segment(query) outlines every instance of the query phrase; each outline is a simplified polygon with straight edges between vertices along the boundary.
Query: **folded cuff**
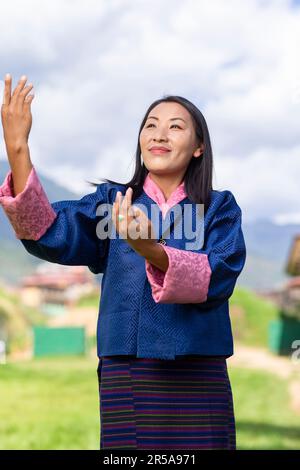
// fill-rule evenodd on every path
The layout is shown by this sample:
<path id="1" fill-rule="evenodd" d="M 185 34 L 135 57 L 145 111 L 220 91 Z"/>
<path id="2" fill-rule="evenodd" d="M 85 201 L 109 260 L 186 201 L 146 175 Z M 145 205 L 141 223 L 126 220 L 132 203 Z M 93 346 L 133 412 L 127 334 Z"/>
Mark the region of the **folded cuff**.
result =
<path id="1" fill-rule="evenodd" d="M 14 194 L 12 171 L 8 172 L 3 183 L 0 187 L 0 202 L 15 232 L 16 238 L 21 239 L 38 240 L 52 224 L 57 215 L 53 209 L 41 184 L 34 167 L 32 168 L 22 192 L 18 193 L 16 197 Z"/>
<path id="2" fill-rule="evenodd" d="M 211 275 L 211 270 L 207 255 L 202 253 L 197 253 L 162 245 L 168 257 L 169 263 L 168 270 L 164 272 L 146 260 L 146 274 L 151 286 L 153 299 L 158 303 L 198 303 L 206 301 Z"/>

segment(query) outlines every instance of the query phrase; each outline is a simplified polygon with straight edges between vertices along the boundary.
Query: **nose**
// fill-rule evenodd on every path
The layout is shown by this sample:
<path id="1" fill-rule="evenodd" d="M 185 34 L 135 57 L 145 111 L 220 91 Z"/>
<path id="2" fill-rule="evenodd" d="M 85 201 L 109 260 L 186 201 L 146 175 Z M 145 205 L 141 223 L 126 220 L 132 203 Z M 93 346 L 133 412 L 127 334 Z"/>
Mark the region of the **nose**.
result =
<path id="1" fill-rule="evenodd" d="M 153 140 L 156 142 L 157 141 L 167 141 L 167 137 L 165 136 L 165 132 L 162 130 L 157 129 L 154 134 L 153 136 Z"/>

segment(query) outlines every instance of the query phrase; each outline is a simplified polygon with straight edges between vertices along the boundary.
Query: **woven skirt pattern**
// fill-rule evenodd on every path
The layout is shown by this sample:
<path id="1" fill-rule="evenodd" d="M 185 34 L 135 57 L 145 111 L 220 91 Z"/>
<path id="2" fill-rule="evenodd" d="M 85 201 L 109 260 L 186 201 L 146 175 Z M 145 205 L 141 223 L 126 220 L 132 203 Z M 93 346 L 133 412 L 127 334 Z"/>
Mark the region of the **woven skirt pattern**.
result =
<path id="1" fill-rule="evenodd" d="M 221 356 L 179 356 L 174 360 L 168 360 L 145 358 L 137 358 L 133 356 L 108 356 L 99 358 L 98 373 L 100 412 L 100 449 L 223 449 L 234 450 L 236 446 L 236 437 L 233 398 L 227 368 L 226 358 Z"/>

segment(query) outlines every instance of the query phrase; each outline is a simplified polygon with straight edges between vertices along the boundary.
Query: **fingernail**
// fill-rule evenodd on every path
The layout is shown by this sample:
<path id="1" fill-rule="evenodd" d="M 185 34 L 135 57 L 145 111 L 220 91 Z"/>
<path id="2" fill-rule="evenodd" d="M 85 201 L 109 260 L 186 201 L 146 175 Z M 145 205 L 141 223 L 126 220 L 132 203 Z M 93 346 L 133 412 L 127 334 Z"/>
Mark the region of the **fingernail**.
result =
<path id="1" fill-rule="evenodd" d="M 6 72 L 5 79 L 10 79 L 10 75 L 11 74 L 7 73 Z"/>
<path id="2" fill-rule="evenodd" d="M 20 79 L 21 80 L 25 80 L 26 79 L 26 75 L 22 75 Z"/>

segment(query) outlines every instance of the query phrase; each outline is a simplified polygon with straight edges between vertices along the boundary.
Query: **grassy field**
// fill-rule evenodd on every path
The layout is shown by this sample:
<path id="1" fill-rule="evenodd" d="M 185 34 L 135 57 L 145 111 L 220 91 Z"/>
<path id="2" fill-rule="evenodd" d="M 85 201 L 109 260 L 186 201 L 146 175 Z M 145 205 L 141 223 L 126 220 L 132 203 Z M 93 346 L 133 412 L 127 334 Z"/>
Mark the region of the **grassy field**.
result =
<path id="1" fill-rule="evenodd" d="M 97 359 L 73 358 L 40 359 L 28 362 L 0 366 L 0 449 L 99 449 L 99 420 L 98 387 L 96 370 L 97 366 Z M 270 374 L 232 367 L 229 371 L 234 399 L 237 433 L 237 449 L 300 449 L 300 435 L 299 418 L 289 408 L 287 382 Z"/>
<path id="2" fill-rule="evenodd" d="M 99 426 L 97 368 L 97 360 L 78 358 L 59 358 L 55 359 L 42 359 L 24 363 L 0 365 L 0 449 L 99 449 Z"/>
<path id="3" fill-rule="evenodd" d="M 270 321 L 278 318 L 279 313 L 279 309 L 272 301 L 260 297 L 250 290 L 240 287 L 235 289 L 229 300 L 230 307 L 237 307 L 241 313 L 238 317 L 231 313 L 231 320 L 234 339 L 239 341 L 248 346 L 253 346 L 266 347 L 269 341 L 269 325 Z"/>
<path id="4" fill-rule="evenodd" d="M 237 448 L 243 450 L 251 450 L 255 449 L 268 450 L 289 450 L 300 449 L 300 415 L 295 413 L 289 406 L 290 399 L 288 391 L 288 380 L 282 379 L 270 373 L 248 369 L 228 367 L 233 394 L 237 432 Z"/>

